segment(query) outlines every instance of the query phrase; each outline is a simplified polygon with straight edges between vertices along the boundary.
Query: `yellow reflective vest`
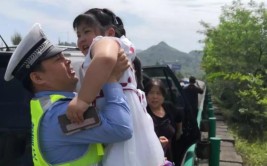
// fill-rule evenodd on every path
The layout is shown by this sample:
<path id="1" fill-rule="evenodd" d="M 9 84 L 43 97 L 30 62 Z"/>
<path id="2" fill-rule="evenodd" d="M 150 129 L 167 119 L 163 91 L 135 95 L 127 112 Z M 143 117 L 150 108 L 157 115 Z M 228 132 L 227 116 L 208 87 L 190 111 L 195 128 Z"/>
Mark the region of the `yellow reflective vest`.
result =
<path id="1" fill-rule="evenodd" d="M 51 166 L 44 158 L 39 145 L 39 128 L 40 122 L 46 110 L 55 102 L 66 97 L 61 95 L 49 95 L 51 96 L 46 96 L 41 98 L 35 99 L 35 98 L 31 100 L 30 104 L 31 110 L 32 132 L 32 155 L 34 166 Z M 79 158 L 65 163 L 56 164 L 55 166 L 88 166 L 96 164 L 101 160 L 104 153 L 102 144 L 90 144 L 90 146 L 85 154 Z"/>

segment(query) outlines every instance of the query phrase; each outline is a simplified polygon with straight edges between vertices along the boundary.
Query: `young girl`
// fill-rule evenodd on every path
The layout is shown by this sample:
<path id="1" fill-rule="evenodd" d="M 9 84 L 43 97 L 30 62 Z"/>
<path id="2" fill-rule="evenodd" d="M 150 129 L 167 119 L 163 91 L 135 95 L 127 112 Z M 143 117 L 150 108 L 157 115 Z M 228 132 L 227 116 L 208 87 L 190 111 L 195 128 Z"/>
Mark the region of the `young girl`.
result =
<path id="1" fill-rule="evenodd" d="M 78 48 L 86 55 L 85 60 L 82 66 L 83 76 L 83 80 L 77 97 L 70 103 L 68 111 L 68 117 L 74 122 L 80 122 L 84 119 L 82 117 L 84 110 L 88 107 L 88 103 L 94 103 L 98 109 L 105 106 L 105 94 L 101 93 L 101 88 L 109 76 L 116 62 L 119 49 L 123 48 L 130 61 L 133 61 L 135 57 L 135 49 L 133 45 L 125 36 L 125 31 L 121 19 L 108 9 L 102 9 L 94 8 L 76 17 L 73 23 L 73 25 L 78 37 Z M 134 66 L 132 66 L 126 70 L 120 79 L 120 82 L 123 88 L 132 114 L 133 126 L 133 134 L 132 138 L 124 142 L 120 142 L 107 145 L 105 154 L 102 165 L 106 166 L 159 166 L 164 164 L 164 153 L 158 138 L 154 131 L 153 122 L 145 107 L 146 105 L 145 96 L 143 92 L 137 89 Z"/>

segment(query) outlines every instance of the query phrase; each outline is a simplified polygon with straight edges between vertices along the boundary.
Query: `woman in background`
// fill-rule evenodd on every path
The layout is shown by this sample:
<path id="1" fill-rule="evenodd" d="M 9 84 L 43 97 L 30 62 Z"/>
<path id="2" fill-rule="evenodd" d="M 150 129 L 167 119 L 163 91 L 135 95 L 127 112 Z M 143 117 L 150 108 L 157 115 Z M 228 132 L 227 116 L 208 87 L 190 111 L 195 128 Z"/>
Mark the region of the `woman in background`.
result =
<path id="1" fill-rule="evenodd" d="M 153 119 L 155 131 L 158 137 L 162 137 L 162 136 L 166 137 L 169 141 L 168 146 L 167 144 L 164 148 L 165 156 L 166 156 L 168 160 L 173 161 L 173 157 L 172 154 L 173 148 L 172 144 L 177 140 L 179 139 L 182 133 L 182 113 L 171 103 L 164 102 L 166 93 L 166 89 L 165 89 L 164 85 L 160 79 L 151 79 L 145 86 L 144 90 L 146 95 L 148 105 L 147 106 L 147 110 Z"/>

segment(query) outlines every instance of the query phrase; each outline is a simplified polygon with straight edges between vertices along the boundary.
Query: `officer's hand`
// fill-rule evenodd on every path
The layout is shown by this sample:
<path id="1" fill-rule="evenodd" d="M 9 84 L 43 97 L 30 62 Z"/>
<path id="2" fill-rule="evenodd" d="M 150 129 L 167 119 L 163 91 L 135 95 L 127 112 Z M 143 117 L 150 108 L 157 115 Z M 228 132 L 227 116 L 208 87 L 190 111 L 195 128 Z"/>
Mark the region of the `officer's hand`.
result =
<path id="1" fill-rule="evenodd" d="M 119 53 L 118 54 L 117 62 L 114 68 L 113 69 L 109 79 L 108 78 L 108 82 L 117 82 L 120 78 L 124 71 L 130 67 L 130 63 L 128 59 L 126 54 L 125 54 L 123 49 L 120 49 Z"/>
<path id="2" fill-rule="evenodd" d="M 168 140 L 165 136 L 160 136 L 159 139 L 162 146 L 164 148 L 168 145 L 169 141 Z"/>
<path id="3" fill-rule="evenodd" d="M 196 84 L 199 88 L 200 86 L 197 80 L 196 79 Z"/>
<path id="4" fill-rule="evenodd" d="M 66 114 L 69 120 L 73 123 L 82 123 L 84 120 L 83 115 L 85 111 L 86 111 L 89 106 L 89 104 L 81 100 L 80 100 L 77 96 L 73 98 L 69 104 L 67 110 Z"/>

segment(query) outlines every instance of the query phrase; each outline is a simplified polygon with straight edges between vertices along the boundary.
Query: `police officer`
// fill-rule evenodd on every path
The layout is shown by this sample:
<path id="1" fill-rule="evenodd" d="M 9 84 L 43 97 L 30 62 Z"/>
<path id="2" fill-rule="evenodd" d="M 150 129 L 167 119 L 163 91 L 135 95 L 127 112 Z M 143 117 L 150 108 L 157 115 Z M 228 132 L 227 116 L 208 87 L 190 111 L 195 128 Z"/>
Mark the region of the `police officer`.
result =
<path id="1" fill-rule="evenodd" d="M 128 66 L 127 59 L 119 58 L 116 67 L 108 81 L 103 87 L 103 91 L 107 99 L 105 108 L 99 112 L 101 123 L 99 126 L 87 130 L 83 130 L 70 135 L 65 135 L 60 127 L 58 116 L 65 114 L 69 102 L 75 95 L 74 91 L 78 80 L 69 60 L 64 57 L 62 53 L 63 49 L 54 46 L 46 37 L 38 23 L 32 27 L 28 34 L 22 40 L 14 52 L 9 62 L 5 75 L 5 80 L 8 81 L 14 78 L 18 79 L 26 89 L 33 93 L 34 97 L 31 101 L 30 105 L 31 109 L 32 131 L 32 156 L 34 165 L 39 166 L 55 165 L 66 166 L 83 166 L 94 165 L 100 162 L 103 153 L 103 149 L 100 143 L 112 143 L 129 139 L 132 135 L 132 129 L 129 109 L 123 94 L 121 86 L 117 83 L 117 79 Z M 117 57 L 122 57 L 122 53 Z"/>

